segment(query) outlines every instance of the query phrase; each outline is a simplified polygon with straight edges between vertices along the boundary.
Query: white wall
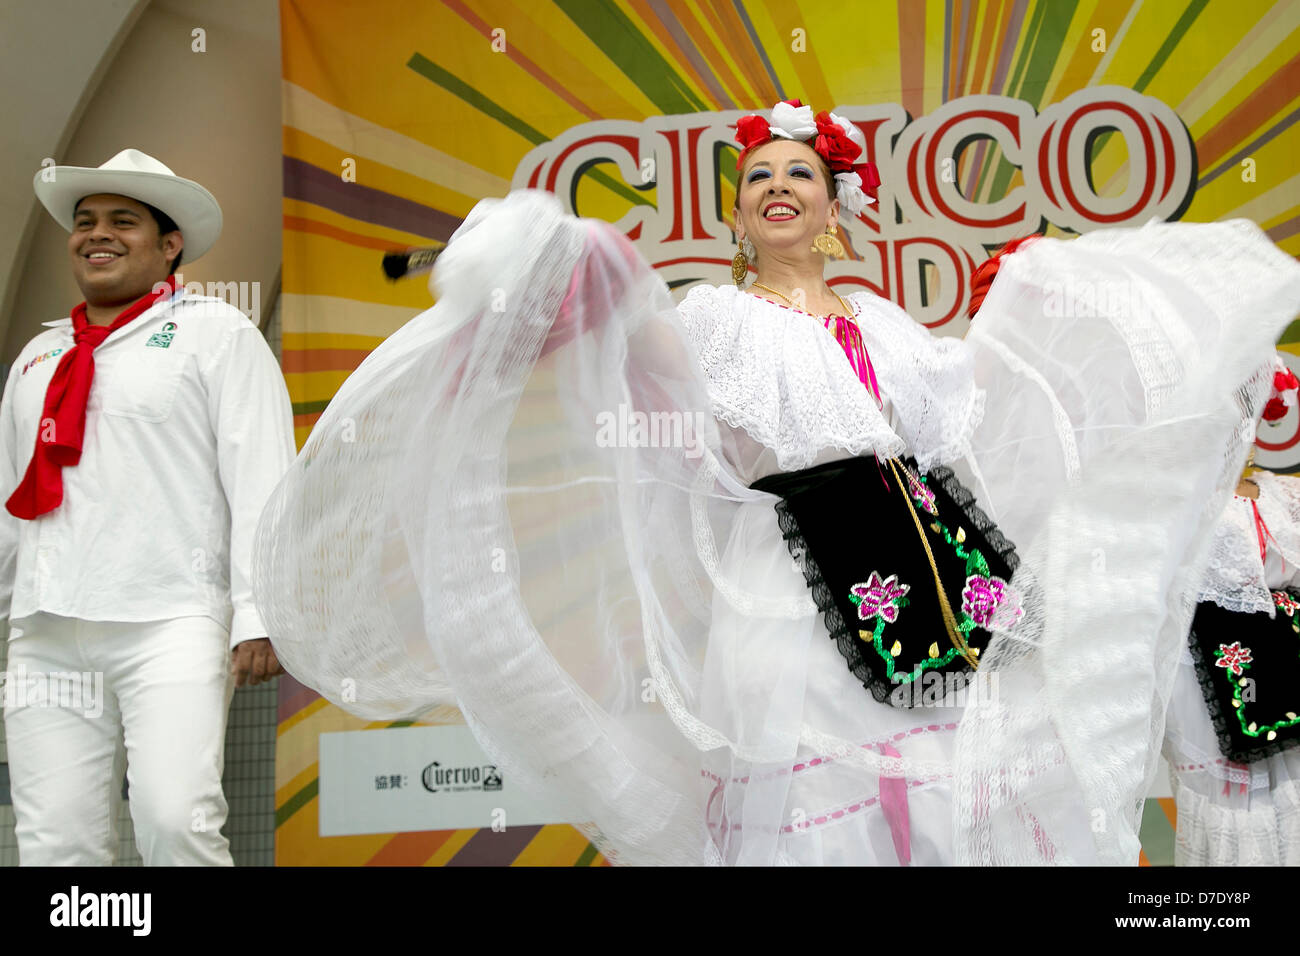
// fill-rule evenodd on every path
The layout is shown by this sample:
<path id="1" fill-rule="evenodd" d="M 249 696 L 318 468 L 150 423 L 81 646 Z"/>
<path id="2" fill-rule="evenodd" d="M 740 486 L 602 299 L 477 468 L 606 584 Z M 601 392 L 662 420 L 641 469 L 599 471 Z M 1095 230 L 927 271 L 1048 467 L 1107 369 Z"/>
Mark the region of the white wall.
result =
<path id="1" fill-rule="evenodd" d="M 7 324 L 17 286 L 16 277 L 25 259 L 40 207 L 32 192 L 32 176 L 45 159 L 63 155 L 91 95 L 149 0 L 107 0 L 91 4 L 74 0 L 0 0 L 0 89 L 5 90 L 3 121 L 0 125 L 0 221 L 6 225 L 0 232 L 0 339 Z"/>
<path id="2" fill-rule="evenodd" d="M 86 105 L 62 152 L 52 155 L 60 164 L 97 166 L 127 146 L 138 148 L 209 189 L 221 203 L 226 226 L 216 246 L 197 263 L 181 265 L 185 281 L 259 282 L 264 310 L 277 283 L 281 254 L 281 156 L 279 11 L 277 0 L 152 0 L 139 15 L 97 83 L 87 90 Z M 26 341 L 40 330 L 40 323 L 64 316 L 81 298 L 67 262 L 66 234 L 37 204 L 36 226 L 10 271 L 11 303 L 0 318 L 5 340 L 0 361 L 11 362 Z M 52 34 L 64 49 L 80 49 L 82 30 L 93 35 L 104 27 L 94 16 L 70 16 L 63 7 L 92 8 L 96 4 L 44 3 L 24 4 L 49 14 L 24 16 L 14 26 L 28 36 L 6 36 L 3 43 L 25 59 L 32 78 L 41 76 L 44 62 L 63 56 L 52 48 Z M 27 197 L 40 162 L 25 151 L 20 156 L 32 168 L 12 172 L 18 162 L 6 148 L 5 167 L 24 181 Z M 193 52 L 193 30 L 204 29 L 206 52 Z M 42 90 L 38 81 L 27 86 L 38 101 Z M 49 110 L 64 109 L 65 96 Z"/>

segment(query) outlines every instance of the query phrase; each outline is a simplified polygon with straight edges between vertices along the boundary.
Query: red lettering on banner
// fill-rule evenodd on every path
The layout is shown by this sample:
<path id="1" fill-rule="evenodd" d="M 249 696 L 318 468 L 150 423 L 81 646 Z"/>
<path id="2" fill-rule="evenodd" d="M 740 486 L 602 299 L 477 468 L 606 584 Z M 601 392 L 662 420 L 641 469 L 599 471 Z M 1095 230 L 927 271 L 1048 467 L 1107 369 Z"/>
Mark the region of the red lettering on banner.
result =
<path id="1" fill-rule="evenodd" d="M 877 138 L 882 135 L 882 129 L 890 120 L 889 116 L 866 120 L 851 120 L 863 133 L 867 146 L 864 160 L 873 163 L 879 169 L 881 164 L 877 148 Z M 882 226 L 878 220 L 882 217 L 882 212 L 878 203 L 867 206 L 856 218 L 863 223 L 875 233 L 881 232 Z"/>
<path id="2" fill-rule="evenodd" d="M 600 143 L 607 143 L 621 148 L 635 159 L 637 142 L 636 137 L 630 136 L 599 135 L 586 138 L 573 143 L 561 152 L 552 163 L 546 186 L 547 191 L 555 192 L 556 181 L 565 160 L 573 153 L 581 148 Z"/>
<path id="3" fill-rule="evenodd" d="M 1026 102 L 1007 97 L 974 95 L 951 100 L 929 115 L 910 121 L 899 104 L 836 108 L 864 133 L 868 157 L 880 169 L 879 203 L 843 225 L 853 259 L 827 265 L 829 283 L 868 288 L 908 308 L 917 319 L 934 328 L 963 316 L 970 270 L 993 248 L 1040 227 L 1044 220 L 1067 231 L 1084 232 L 1103 224 L 1136 223 L 1179 215 L 1194 188 L 1195 156 L 1189 133 L 1166 103 L 1121 87 L 1094 87 L 1076 93 L 1038 113 Z M 676 116 L 656 116 L 641 122 L 603 120 L 579 125 L 531 151 L 519 165 L 511 185 L 532 187 L 541 182 L 576 214 L 577 181 L 596 163 L 614 164 L 625 183 L 644 189 L 645 158 L 652 158 L 659 206 L 632 205 L 616 224 L 676 290 L 700 281 L 727 282 L 736 244 L 729 208 L 723 209 L 717 155 L 721 148 L 735 149 L 734 127 L 744 110 Z M 1025 183 L 984 203 L 961 194 L 955 171 L 963 151 L 978 138 L 996 142 L 1004 160 L 1019 168 Z M 1092 138 L 1109 129 L 1132 142 L 1130 183 L 1121 197 L 1100 196 L 1090 184 Z M 936 301 L 923 301 L 920 283 L 924 261 L 937 271 Z"/>
<path id="4" fill-rule="evenodd" d="M 892 301 L 890 291 L 892 287 L 889 269 L 889 251 L 892 244 L 886 241 L 869 241 L 864 246 L 876 254 L 876 260 L 871 264 L 876 267 L 871 270 L 873 275 L 879 274 L 880 282 L 874 282 L 860 274 L 841 274 L 828 278 L 828 285 L 837 290 L 845 286 L 858 286 Z M 868 264 L 864 253 L 863 266 Z"/>
<path id="5" fill-rule="evenodd" d="M 1269 442 L 1261 438 L 1257 438 L 1256 442 L 1261 450 L 1268 451 L 1282 451 L 1290 449 L 1300 443 L 1300 431 L 1296 431 L 1290 438 L 1279 443 L 1275 443 Z"/>
<path id="6" fill-rule="evenodd" d="M 898 279 L 897 303 L 929 328 L 941 326 L 952 319 L 965 303 L 967 277 L 975 264 L 968 254 L 964 265 L 958 251 L 942 240 L 935 238 L 916 238 L 893 242 L 895 275 Z M 934 264 L 944 279 L 951 277 L 951 282 L 941 282 L 941 292 L 948 308 L 920 302 L 921 284 L 924 280 L 921 265 L 927 262 Z M 947 264 L 920 256 L 921 249 L 928 247 L 938 250 L 949 258 Z M 914 288 L 918 301 L 909 304 L 909 276 L 915 279 Z M 943 309 L 937 318 L 932 317 L 938 309 Z"/>
<path id="7" fill-rule="evenodd" d="M 938 169 L 937 152 L 943 135 L 955 125 L 973 119 L 987 119 L 996 121 L 1010 131 L 1014 145 L 1018 147 L 1020 143 L 1020 133 L 1018 119 L 1013 114 L 986 110 L 978 110 L 952 118 L 944 123 L 931 135 L 926 152 L 927 162 L 924 179 L 930 188 L 930 195 L 937 209 L 949 219 L 960 224 L 973 227 L 994 228 L 1016 224 L 1022 220 L 1026 207 L 1023 202 L 1012 212 L 1000 217 L 982 221 L 961 215 L 943 201 L 935 176 Z M 952 159 L 955 165 L 956 156 L 944 158 Z"/>
<path id="8" fill-rule="evenodd" d="M 1194 187 L 1195 157 L 1190 135 L 1171 108 L 1161 102 L 1126 89 L 1107 87 L 1081 91 L 1042 111 L 1029 138 L 1036 139 L 1039 159 L 1034 171 L 1044 198 L 1043 217 L 1060 227 L 1082 233 L 1102 225 L 1145 222 L 1154 216 L 1168 218 L 1180 214 Z M 1097 133 L 1110 130 L 1122 136 L 1129 145 L 1130 185 L 1121 197 L 1101 197 L 1088 183 L 1090 164 L 1089 143 Z"/>
<path id="9" fill-rule="evenodd" d="M 707 131 L 707 127 L 701 127 L 688 130 L 687 149 L 689 158 L 690 176 L 690 182 L 697 183 L 701 181 L 698 159 L 698 144 L 702 134 Z M 693 193 L 692 208 L 692 239 L 707 240 L 711 237 L 705 230 L 700 217 L 700 213 L 703 196 L 703 190 L 697 190 Z M 708 174 L 712 175 L 711 169 Z"/>
<path id="10" fill-rule="evenodd" d="M 918 139 L 912 147 L 908 160 L 909 178 L 910 189 L 913 197 L 923 213 L 928 216 L 930 214 L 918 189 L 922 181 L 917 169 L 917 156 L 922 142 Z"/>
<path id="11" fill-rule="evenodd" d="M 665 131 L 661 130 L 659 134 L 669 141 L 672 158 L 670 180 L 672 187 L 672 227 L 670 233 L 663 238 L 665 242 L 680 240 L 683 236 L 682 208 L 683 198 L 681 167 L 679 148 L 679 137 L 676 131 Z"/>
<path id="12" fill-rule="evenodd" d="M 1153 141 L 1148 128 L 1136 111 L 1121 103 L 1110 101 L 1087 105 L 1067 119 L 1060 133 L 1057 151 L 1060 172 L 1068 174 L 1069 147 L 1074 126 L 1089 113 L 1107 109 L 1112 109 L 1122 113 L 1134 121 L 1141 135 L 1144 152 L 1146 178 L 1139 198 L 1132 208 L 1111 214 L 1101 214 L 1090 211 L 1078 201 L 1068 175 L 1061 175 L 1061 187 L 1066 199 L 1076 211 L 1098 223 L 1115 223 L 1131 219 L 1136 211 L 1145 206 L 1154 190 L 1154 181 L 1156 157 Z"/>
<path id="13" fill-rule="evenodd" d="M 1055 123 L 1050 123 L 1047 128 L 1046 134 L 1038 151 L 1039 175 L 1039 181 L 1050 203 L 1056 204 L 1057 200 L 1051 186 L 1050 151 L 1049 147 L 1051 134 Z"/>
<path id="14" fill-rule="evenodd" d="M 1295 408 L 1289 410 L 1284 418 L 1274 423 L 1260 422 L 1256 434 L 1256 444 L 1260 451 L 1257 460 L 1259 466 L 1281 472 L 1293 472 L 1300 468 L 1300 452 L 1296 451 L 1300 443 L 1300 415 Z M 1294 372 L 1300 365 L 1300 357 L 1291 352 L 1278 350 L 1278 357 Z"/>

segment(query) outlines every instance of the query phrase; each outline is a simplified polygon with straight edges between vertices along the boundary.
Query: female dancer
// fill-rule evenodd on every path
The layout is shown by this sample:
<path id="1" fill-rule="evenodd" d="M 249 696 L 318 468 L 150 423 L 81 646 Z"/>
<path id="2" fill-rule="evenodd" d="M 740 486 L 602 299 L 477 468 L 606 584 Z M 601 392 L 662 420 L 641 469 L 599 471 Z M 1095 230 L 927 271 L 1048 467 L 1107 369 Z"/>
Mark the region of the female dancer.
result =
<path id="1" fill-rule="evenodd" d="M 1179 667 L 1166 725 L 1165 754 L 1172 770 L 1177 809 L 1176 865 L 1300 865 L 1300 749 L 1300 691 L 1300 485 L 1295 478 L 1260 471 L 1241 479 L 1216 528 L 1210 563 L 1198 596 L 1200 603 Z M 1275 393 L 1264 413 L 1264 421 L 1274 421 L 1295 405 L 1297 378 L 1279 362 L 1275 378 Z"/>
<path id="2" fill-rule="evenodd" d="M 438 304 L 383 343 L 340 389 L 262 518 L 256 566 L 259 601 L 285 667 L 334 702 L 373 719 L 414 716 L 452 702 L 505 772 L 563 799 L 610 858 L 623 862 L 876 863 L 1135 861 L 1137 803 L 1154 768 L 1164 661 L 1190 619 L 1191 583 L 1180 570 L 1204 560 L 1210 502 L 1264 393 L 1252 374 L 1300 299 L 1300 268 L 1247 224 L 1119 230 L 1064 243 L 1043 240 L 1008 260 L 969 340 L 937 339 L 891 304 L 866 292 L 840 298 L 822 278 L 829 231 L 866 203 L 861 134 L 845 121 L 791 102 L 742 121 L 736 234 L 758 270 L 751 286 L 699 287 L 675 307 L 659 279 L 610 225 L 565 217 L 548 195 L 522 192 L 478 205 L 447 247 L 435 276 Z M 1140 282 L 1143 309 L 1079 321 L 1071 303 L 1043 304 L 1066 281 Z M 1206 273 L 1228 253 L 1232 275 Z M 1205 445 L 1223 449 L 1223 460 L 1205 464 Z"/>

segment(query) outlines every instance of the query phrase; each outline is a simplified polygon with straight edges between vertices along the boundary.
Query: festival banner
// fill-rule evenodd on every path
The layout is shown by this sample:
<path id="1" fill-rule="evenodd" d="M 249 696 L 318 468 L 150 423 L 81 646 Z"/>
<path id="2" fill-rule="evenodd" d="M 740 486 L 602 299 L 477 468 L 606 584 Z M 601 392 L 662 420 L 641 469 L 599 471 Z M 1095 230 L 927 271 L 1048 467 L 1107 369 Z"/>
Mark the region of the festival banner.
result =
<path id="1" fill-rule="evenodd" d="M 842 114 L 861 127 L 882 180 L 878 202 L 840 231 L 851 257 L 828 268 L 828 279 L 841 293 L 864 287 L 893 300 L 940 335 L 965 331 L 970 271 L 1005 241 L 1037 231 L 1057 238 L 1160 219 L 1256 221 L 1288 254 L 1300 254 L 1300 5 L 1287 0 L 902 0 L 862 3 L 819 0 L 552 0 L 545 2 L 386 0 L 282 0 L 284 177 L 283 358 L 300 446 L 339 385 L 373 347 L 433 301 L 423 282 L 390 283 L 379 269 L 384 250 L 444 244 L 476 201 L 526 187 L 550 190 L 574 214 L 615 222 L 679 297 L 694 283 L 729 283 L 736 174 L 732 126 L 738 117 L 790 98 Z M 282 864 L 499 862 L 581 864 L 603 861 L 577 830 L 561 825 L 358 834 L 320 836 L 320 735 L 386 727 L 350 717 L 290 680 L 283 681 L 277 760 L 277 860 Z M 1300 471 L 1300 410 L 1261 433 L 1259 464 L 1281 471 Z M 1171 839 L 1164 802 L 1149 809 L 1161 863 Z M 1279 344 L 1285 358 L 1300 371 L 1300 325 L 1292 325 Z M 425 723 L 458 724 L 450 708 Z"/>

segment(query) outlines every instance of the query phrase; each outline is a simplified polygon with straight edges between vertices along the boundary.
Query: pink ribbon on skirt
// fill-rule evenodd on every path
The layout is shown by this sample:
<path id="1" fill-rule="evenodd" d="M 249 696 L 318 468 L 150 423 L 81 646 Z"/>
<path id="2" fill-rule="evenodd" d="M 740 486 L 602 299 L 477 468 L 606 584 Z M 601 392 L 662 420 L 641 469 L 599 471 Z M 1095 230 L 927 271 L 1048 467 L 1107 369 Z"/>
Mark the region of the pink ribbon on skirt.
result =
<path id="1" fill-rule="evenodd" d="M 902 777 L 888 777 L 882 776 L 879 783 L 881 808 L 889 825 L 897 857 L 901 866 L 907 866 L 911 863 L 910 840 L 910 823 L 906 779 Z M 901 757 L 900 753 L 888 743 L 881 743 L 878 748 L 884 755 L 890 757 Z"/>

